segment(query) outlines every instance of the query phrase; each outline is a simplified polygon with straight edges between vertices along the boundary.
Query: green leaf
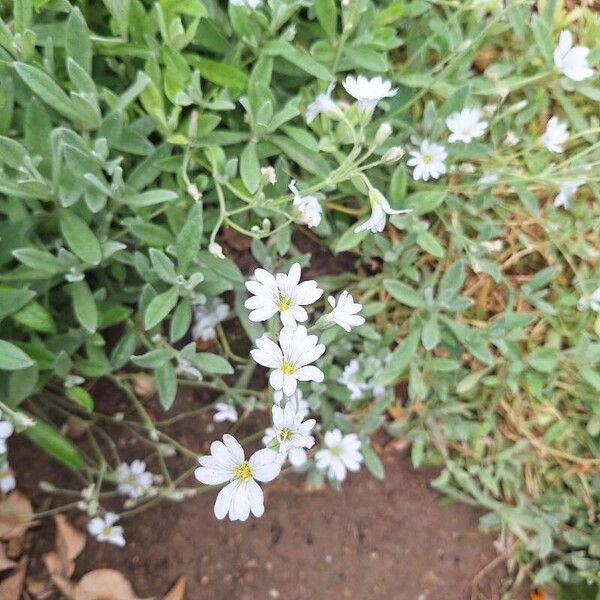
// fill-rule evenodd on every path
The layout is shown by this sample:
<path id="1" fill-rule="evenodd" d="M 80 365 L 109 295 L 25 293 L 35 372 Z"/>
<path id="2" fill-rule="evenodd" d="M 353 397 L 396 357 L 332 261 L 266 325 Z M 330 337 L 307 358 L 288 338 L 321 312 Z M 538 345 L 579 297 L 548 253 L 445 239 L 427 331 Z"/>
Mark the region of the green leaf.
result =
<path id="1" fill-rule="evenodd" d="M 13 371 L 27 368 L 34 365 L 34 361 L 24 352 L 18 347 L 7 341 L 0 339 L 0 370 L 4 370 Z"/>
<path id="2" fill-rule="evenodd" d="M 36 295 L 33 290 L 21 289 L 16 289 L 0 286 L 0 320 L 7 316 L 16 312 L 31 300 Z"/>
<path id="3" fill-rule="evenodd" d="M 73 302 L 73 309 L 78 322 L 90 333 L 94 333 L 98 325 L 98 313 L 95 301 L 92 293 L 86 281 L 83 280 L 69 284 L 68 288 L 71 294 Z"/>
<path id="4" fill-rule="evenodd" d="M 369 446 L 363 444 L 362 453 L 365 464 L 367 468 L 372 475 L 378 479 L 383 480 L 385 477 L 385 472 L 383 464 L 378 456 L 373 449 Z"/>
<path id="5" fill-rule="evenodd" d="M 183 275 L 186 272 L 191 261 L 197 256 L 200 246 L 203 228 L 202 204 L 196 204 L 190 208 L 183 227 L 177 237 L 176 246 L 176 252 L 178 264 L 178 272 Z"/>
<path id="6" fill-rule="evenodd" d="M 217 85 L 230 89 L 234 92 L 238 93 L 242 91 L 247 87 L 248 77 L 244 72 L 234 65 L 227 63 L 214 61 L 205 57 L 189 54 L 183 55 L 192 66 L 196 68 L 200 73 L 201 77 Z"/>
<path id="7" fill-rule="evenodd" d="M 155 376 L 160 403 L 164 410 L 169 410 L 171 407 L 175 399 L 177 390 L 177 382 L 175 369 L 171 363 L 167 362 L 154 370 Z"/>
<path id="8" fill-rule="evenodd" d="M 163 321 L 163 320 L 176 305 L 179 293 L 177 287 L 173 287 L 168 290 L 154 297 L 148 306 L 144 314 L 144 326 L 146 330 L 151 329 Z"/>
<path id="9" fill-rule="evenodd" d="M 144 368 L 155 368 L 161 366 L 166 362 L 169 362 L 173 355 L 172 351 L 165 348 L 159 348 L 150 351 L 143 355 L 139 356 L 131 356 L 131 361 L 135 364 Z"/>
<path id="10" fill-rule="evenodd" d="M 315 0 L 314 6 L 315 13 L 320 24 L 331 42 L 335 40 L 337 25 L 337 10 L 335 0 Z"/>
<path id="11" fill-rule="evenodd" d="M 178 198 L 178 194 L 174 191 L 162 189 L 153 190 L 144 192 L 139 194 L 127 196 L 122 199 L 123 202 L 133 207 L 145 207 L 172 201 Z"/>
<path id="12" fill-rule="evenodd" d="M 102 256 L 100 244 L 86 222 L 81 218 L 69 210 L 62 210 L 59 218 L 61 231 L 69 248 L 80 258 L 85 262 L 92 265 L 97 265 L 101 262 Z"/>
<path id="13" fill-rule="evenodd" d="M 385 279 L 383 282 L 384 287 L 394 299 L 401 303 L 414 308 L 420 308 L 424 306 L 424 301 L 420 294 L 407 285 L 394 279 Z"/>
<path id="14" fill-rule="evenodd" d="M 442 204 L 446 197 L 447 192 L 440 190 L 432 190 L 430 191 L 416 192 L 406 197 L 400 208 L 412 208 L 418 216 L 422 215 L 432 211 L 440 205 Z"/>
<path id="15" fill-rule="evenodd" d="M 118 370 L 127 364 L 131 359 L 138 344 L 138 333 L 134 330 L 129 330 L 122 336 L 113 349 L 110 356 L 110 363 L 113 370 Z"/>
<path id="16" fill-rule="evenodd" d="M 45 307 L 36 301 L 32 301 L 12 316 L 14 321 L 30 329 L 44 333 L 55 333 L 57 329 L 56 324 L 52 316 Z"/>
<path id="17" fill-rule="evenodd" d="M 94 406 L 93 400 L 91 396 L 87 390 L 79 386 L 75 386 L 67 388 L 66 393 L 67 397 L 80 406 L 84 411 L 89 413 L 93 412 Z"/>
<path id="18" fill-rule="evenodd" d="M 85 466 L 85 462 L 77 449 L 70 441 L 52 426 L 42 421 L 37 421 L 35 425 L 27 428 L 24 432 L 28 438 L 43 449 L 46 453 L 59 462 L 72 470 L 76 470 L 81 469 Z"/>
<path id="19" fill-rule="evenodd" d="M 227 360 L 216 354 L 205 352 L 201 353 L 197 353 L 194 358 L 194 365 L 204 372 L 223 375 L 233 374 L 233 368 Z"/>
<path id="20" fill-rule="evenodd" d="M 418 348 L 421 335 L 421 331 L 419 328 L 411 330 L 407 337 L 402 340 L 391 354 L 387 362 L 387 366 L 383 373 L 377 378 L 377 382 L 386 385 L 395 382 L 413 360 Z"/>
<path id="21" fill-rule="evenodd" d="M 259 188 L 261 177 L 259 160 L 256 150 L 256 141 L 250 141 L 243 149 L 240 160 L 240 173 L 242 180 L 248 191 L 254 194 Z"/>
<path id="22" fill-rule="evenodd" d="M 89 30 L 80 10 L 74 7 L 67 21 L 66 28 L 65 46 L 68 57 L 76 61 L 87 73 L 91 73 L 92 63 L 93 49 Z"/>
<path id="23" fill-rule="evenodd" d="M 169 337 L 171 342 L 173 343 L 183 338 L 190 328 L 192 319 L 192 306 L 190 300 L 184 297 L 179 303 L 173 314 L 170 324 Z"/>

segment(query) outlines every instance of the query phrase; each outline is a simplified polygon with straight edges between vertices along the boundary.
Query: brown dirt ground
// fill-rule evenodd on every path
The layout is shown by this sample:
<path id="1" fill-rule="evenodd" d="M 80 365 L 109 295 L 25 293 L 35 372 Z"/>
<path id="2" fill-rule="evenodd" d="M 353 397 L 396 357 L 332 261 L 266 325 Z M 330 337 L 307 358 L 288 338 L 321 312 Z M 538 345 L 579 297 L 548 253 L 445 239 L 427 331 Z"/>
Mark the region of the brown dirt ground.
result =
<path id="1" fill-rule="evenodd" d="M 438 495 L 428 484 L 436 475 L 435 468 L 412 469 L 407 453 L 391 449 L 382 455 L 387 475 L 385 481 L 374 480 L 366 471 L 349 476 L 340 494 L 327 488 L 308 492 L 299 476 L 290 474 L 265 487 L 267 509 L 263 518 L 240 523 L 218 522 L 212 514 L 214 492 L 176 504 L 166 503 L 123 522 L 128 543 L 124 550 L 89 539 L 83 554 L 78 558 L 75 579 L 92 569 L 106 567 L 120 570 L 131 580 L 138 595 L 161 597 L 181 574 L 187 578 L 187 600 L 276 599 L 296 600 L 345 598 L 357 600 L 469 600 L 473 577 L 496 557 L 491 538 L 478 532 L 479 512 L 460 503 L 441 507 Z M 47 508 L 48 498 L 36 487 L 41 478 L 59 485 L 78 485 L 62 470 L 20 438 L 15 438 L 9 450 L 21 490 L 30 496 L 36 509 Z M 222 425 L 214 429 L 207 414 L 182 421 L 170 432 L 199 451 L 226 430 Z M 43 572 L 40 555 L 53 546 L 53 525 L 46 519 L 29 537 L 33 575 Z M 509 579 L 502 565 L 484 577 L 475 600 L 498 600 Z M 136 455 L 136 444 L 124 439 L 119 442 L 124 455 Z M 87 518 L 81 513 L 72 513 L 69 520 L 83 530 Z M 190 464 L 176 457 L 172 463 L 175 472 L 182 471 Z M 199 395 L 178 399 L 186 409 Z"/>

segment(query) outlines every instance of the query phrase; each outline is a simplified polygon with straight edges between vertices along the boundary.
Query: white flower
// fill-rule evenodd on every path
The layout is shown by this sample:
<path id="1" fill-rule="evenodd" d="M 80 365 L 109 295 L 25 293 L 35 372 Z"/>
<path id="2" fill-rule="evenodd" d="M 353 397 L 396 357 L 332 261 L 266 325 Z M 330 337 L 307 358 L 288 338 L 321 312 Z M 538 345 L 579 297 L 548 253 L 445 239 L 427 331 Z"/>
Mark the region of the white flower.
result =
<path id="1" fill-rule="evenodd" d="M 108 511 L 103 517 L 95 517 L 88 523 L 87 530 L 93 536 L 100 542 L 107 542 L 123 548 L 126 544 L 123 533 L 123 527 L 114 525 L 119 519 L 118 515 Z"/>
<path id="2" fill-rule="evenodd" d="M 146 471 L 146 466 L 145 462 L 139 460 L 135 460 L 129 465 L 126 463 L 122 463 L 117 467 L 116 474 L 118 484 L 117 489 L 120 494 L 125 495 L 132 499 L 137 499 L 146 495 L 152 486 L 153 481 L 153 477 L 152 473 Z"/>
<path id="3" fill-rule="evenodd" d="M 506 134 L 505 138 L 503 142 L 507 147 L 512 147 L 518 144 L 520 140 L 520 138 L 516 135 L 514 131 L 510 130 L 506 133 Z"/>
<path id="4" fill-rule="evenodd" d="M 451 133 L 448 140 L 450 143 L 461 142 L 470 143 L 473 139 L 483 135 L 488 125 L 487 121 L 481 120 L 482 115 L 480 110 L 476 108 L 466 108 L 461 111 L 454 113 L 446 119 L 447 126 Z"/>
<path id="5" fill-rule="evenodd" d="M 426 181 L 430 178 L 437 179 L 447 171 L 445 163 L 447 156 L 447 152 L 443 146 L 433 143 L 428 140 L 423 140 L 420 146 L 419 150 L 412 150 L 408 153 L 413 157 L 406 162 L 410 166 L 414 166 L 413 177 L 415 181 L 422 179 Z"/>
<path id="6" fill-rule="evenodd" d="M 342 84 L 347 93 L 356 99 L 361 107 L 366 110 L 373 110 L 379 101 L 385 98 L 394 96 L 399 88 L 392 88 L 392 84 L 378 76 L 371 79 L 361 76 L 355 77 L 348 75 Z"/>
<path id="7" fill-rule="evenodd" d="M 346 477 L 347 470 L 354 471 L 359 471 L 362 460 L 362 455 L 360 454 L 361 442 L 356 434 L 353 433 L 343 436 L 339 429 L 325 432 L 324 441 L 326 448 L 320 450 L 316 453 L 315 458 L 317 468 L 323 471 L 327 471 L 327 475 L 330 479 L 342 482 Z"/>
<path id="8" fill-rule="evenodd" d="M 369 230 L 374 233 L 379 233 L 383 231 L 385 227 L 387 219 L 386 215 L 391 215 L 411 212 L 411 209 L 398 210 L 392 209 L 388 201 L 379 190 L 370 187 L 369 192 L 369 198 L 372 212 L 370 217 L 363 223 L 355 228 L 355 234 L 365 230 Z"/>
<path id="9" fill-rule="evenodd" d="M 13 472 L 7 462 L 0 469 L 0 491 L 5 494 L 13 490 L 16 486 L 16 480 Z"/>
<path id="10" fill-rule="evenodd" d="M 238 416 L 236 409 L 231 405 L 227 403 L 223 402 L 216 402 L 214 406 L 216 412 L 213 417 L 213 421 L 218 423 L 226 421 L 229 421 L 233 423 L 237 422 Z"/>
<path id="11" fill-rule="evenodd" d="M 545 132 L 540 138 L 543 145 L 550 151 L 556 153 L 561 153 L 563 150 L 563 145 L 567 140 L 569 136 L 568 127 L 565 123 L 562 123 L 555 115 L 548 121 Z"/>
<path id="12" fill-rule="evenodd" d="M 302 222 L 310 228 L 318 226 L 321 220 L 322 207 L 317 197 L 312 195 L 302 196 L 301 195 L 296 186 L 295 179 L 289 185 L 290 191 L 294 194 L 293 205 L 297 207 L 302 216 Z"/>
<path id="13" fill-rule="evenodd" d="M 358 359 L 353 359 L 345 367 L 341 377 L 337 381 L 346 387 L 350 393 L 350 400 L 356 400 L 361 398 L 368 388 L 368 386 L 365 381 L 356 377 L 360 370 L 360 364 Z"/>
<path id="14" fill-rule="evenodd" d="M 13 424 L 8 421 L 0 419 L 0 454 L 4 454 L 7 450 L 6 440 L 13 434 L 14 430 Z M 2 416 L 2 412 L 0 410 L 0 417 Z"/>
<path id="15" fill-rule="evenodd" d="M 571 200 L 575 195 L 580 187 L 585 183 L 585 178 L 572 181 L 568 181 L 561 184 L 559 192 L 554 201 L 554 206 L 561 207 L 570 208 L 571 204 Z"/>
<path id="16" fill-rule="evenodd" d="M 211 242 L 208 246 L 208 250 L 211 255 L 217 258 L 224 259 L 225 257 L 223 253 L 223 249 L 220 244 L 219 244 L 215 242 Z"/>
<path id="17" fill-rule="evenodd" d="M 320 114 L 324 114 L 330 117 L 336 117 L 341 113 L 340 109 L 336 103 L 332 100 L 331 95 L 335 86 L 335 82 L 331 82 L 326 91 L 326 92 L 319 94 L 314 101 L 309 104 L 306 111 L 306 121 L 308 125 Z"/>
<path id="18" fill-rule="evenodd" d="M 217 496 L 214 508 L 214 512 L 217 519 L 223 519 L 227 514 L 230 520 L 236 520 L 245 521 L 249 516 L 250 512 L 258 518 L 264 514 L 264 498 L 262 490 L 256 481 L 269 482 L 276 478 L 280 471 L 281 466 L 277 459 L 277 453 L 269 449 L 263 449 L 256 452 L 246 462 L 243 448 L 232 436 L 225 434 L 222 441 L 216 441 L 211 444 L 211 455 L 199 457 L 199 466 L 195 471 L 195 477 L 199 482 L 209 485 L 218 485 L 229 482 L 226 486 L 222 488 Z"/>
<path id="19" fill-rule="evenodd" d="M 332 296 L 328 296 L 328 301 L 332 308 L 332 312 L 325 316 L 327 319 L 343 328 L 345 331 L 350 332 L 352 327 L 360 326 L 365 322 L 365 318 L 357 314 L 362 310 L 362 305 L 358 303 L 354 302 L 352 295 L 345 290 L 340 295 L 338 301 Z"/>
<path id="20" fill-rule="evenodd" d="M 589 67 L 587 60 L 590 49 L 583 46 L 573 46 L 572 33 L 567 30 L 563 30 L 560 34 L 559 43 L 554 52 L 553 56 L 555 65 L 558 71 L 574 81 L 581 81 L 593 76 L 594 70 Z"/>
<path id="21" fill-rule="evenodd" d="M 325 346 L 318 343 L 317 335 L 308 335 L 306 328 L 302 326 L 288 326 L 283 327 L 279 334 L 279 345 L 264 336 L 256 340 L 257 349 L 251 350 L 251 355 L 257 363 L 272 369 L 269 381 L 274 390 L 282 390 L 286 396 L 292 395 L 296 390 L 298 381 L 311 381 L 322 382 L 324 378 L 323 372 L 315 366 L 309 365 L 325 353 Z"/>
<path id="22" fill-rule="evenodd" d="M 494 173 L 484 173 L 484 174 L 478 181 L 479 184 L 483 187 L 487 187 L 497 182 L 499 179 L 498 175 Z"/>
<path id="23" fill-rule="evenodd" d="M 284 396 L 283 392 L 282 390 L 274 391 L 273 394 L 273 400 L 274 404 L 280 406 L 282 401 L 285 398 L 287 402 L 293 402 L 295 407 L 298 412 L 302 411 L 306 417 L 310 412 L 310 406 L 307 400 L 304 399 L 302 390 L 299 388 L 297 388 L 294 394 L 288 397 Z"/>
<path id="24" fill-rule="evenodd" d="M 195 305 L 194 312 L 195 322 L 191 333 L 193 339 L 199 339 L 203 341 L 207 341 L 215 338 L 216 334 L 215 326 L 226 319 L 230 311 L 230 307 L 218 297 L 213 300 L 213 304 L 210 309 L 205 305 Z"/>
<path id="25" fill-rule="evenodd" d="M 262 441 L 267 446 L 272 443 L 278 448 L 278 452 L 285 457 L 292 450 L 297 448 L 302 449 L 304 448 L 309 449 L 314 445 L 314 437 L 310 434 L 316 423 L 315 419 L 304 420 L 306 413 L 301 410 L 297 410 L 294 402 L 288 402 L 283 408 L 275 404 L 272 408 L 273 427 L 268 429 L 270 429 L 269 436 L 268 440 L 266 431 Z"/>
<path id="26" fill-rule="evenodd" d="M 249 319 L 253 321 L 265 321 L 280 312 L 283 325 L 290 325 L 296 322 L 305 322 L 309 316 L 302 305 L 310 305 L 320 298 L 323 293 L 314 280 L 308 280 L 300 283 L 301 270 L 299 264 L 295 263 L 291 267 L 288 274 L 279 273 L 274 276 L 264 269 L 256 269 L 254 273 L 255 281 L 246 281 L 246 287 L 252 295 L 245 303 L 245 307 L 250 310 Z"/>
<path id="27" fill-rule="evenodd" d="M 597 288 L 592 294 L 590 298 L 590 302 L 589 305 L 592 310 L 596 312 L 600 312 L 600 288 Z"/>
<path id="28" fill-rule="evenodd" d="M 230 3 L 234 6 L 246 6 L 252 9 L 256 9 L 262 5 L 263 4 L 263 0 L 230 0 Z"/>

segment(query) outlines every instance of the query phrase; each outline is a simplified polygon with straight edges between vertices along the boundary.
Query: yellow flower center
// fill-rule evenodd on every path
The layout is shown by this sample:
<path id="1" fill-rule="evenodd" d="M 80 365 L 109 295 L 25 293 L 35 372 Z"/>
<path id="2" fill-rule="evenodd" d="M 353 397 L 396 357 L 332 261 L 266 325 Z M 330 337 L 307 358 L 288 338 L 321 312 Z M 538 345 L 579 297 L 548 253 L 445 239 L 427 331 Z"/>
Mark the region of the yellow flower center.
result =
<path id="1" fill-rule="evenodd" d="M 291 429 L 287 428 L 282 428 L 278 433 L 278 437 L 280 442 L 287 442 L 291 440 L 293 436 L 293 432 Z"/>
<path id="2" fill-rule="evenodd" d="M 433 162 L 433 158 L 431 154 L 427 153 L 424 153 L 422 157 L 424 162 L 428 164 L 432 162 Z"/>
<path id="3" fill-rule="evenodd" d="M 336 458 L 340 458 L 341 456 L 341 449 L 338 447 L 333 447 L 335 448 L 331 448 L 330 451 L 331 455 Z"/>
<path id="4" fill-rule="evenodd" d="M 276 300 L 276 305 L 278 309 L 282 312 L 288 310 L 292 307 L 293 303 L 291 297 L 283 294 L 279 293 Z"/>
<path id="5" fill-rule="evenodd" d="M 234 479 L 239 480 L 243 482 L 249 482 L 252 478 L 252 470 L 250 465 L 247 461 L 238 464 L 234 469 L 233 475 Z"/>
<path id="6" fill-rule="evenodd" d="M 296 371 L 296 365 L 292 363 L 292 362 L 288 360 L 284 360 L 282 364 L 281 365 L 280 369 L 284 375 L 293 375 Z"/>

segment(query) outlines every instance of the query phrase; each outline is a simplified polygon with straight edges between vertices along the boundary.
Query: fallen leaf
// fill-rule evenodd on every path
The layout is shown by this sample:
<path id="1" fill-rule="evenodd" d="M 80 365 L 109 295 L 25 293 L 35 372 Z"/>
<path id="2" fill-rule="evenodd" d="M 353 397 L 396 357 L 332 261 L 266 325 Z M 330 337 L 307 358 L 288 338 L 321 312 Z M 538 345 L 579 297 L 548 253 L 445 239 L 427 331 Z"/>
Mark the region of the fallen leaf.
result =
<path id="1" fill-rule="evenodd" d="M 186 581 L 185 577 L 180 577 L 176 583 L 164 597 L 163 600 L 184 600 L 185 591 L 186 585 Z"/>
<path id="2" fill-rule="evenodd" d="M 28 593 L 35 598 L 41 600 L 45 598 L 49 598 L 53 593 L 49 580 L 33 579 L 28 578 L 25 583 L 26 588 Z"/>
<path id="3" fill-rule="evenodd" d="M 9 559 L 6 555 L 4 544 L 0 543 L 0 571 L 4 571 L 15 567 L 17 563 L 14 561 Z"/>
<path id="4" fill-rule="evenodd" d="M 0 539 L 6 540 L 10 540 L 23 537 L 29 527 L 34 526 L 32 505 L 27 497 L 16 489 L 8 495 L 6 499 L 0 501 Z"/>
<path id="5" fill-rule="evenodd" d="M 43 554 L 42 558 L 54 585 L 65 595 L 69 597 L 72 596 L 74 586 L 69 579 L 74 570 L 74 564 L 72 561 L 67 564 L 62 560 L 56 551 L 50 551 Z"/>
<path id="6" fill-rule="evenodd" d="M 3 600 L 20 600 L 22 596 L 21 597 L 27 566 L 27 559 L 24 557 L 18 564 L 12 574 L 0 583 L 0 598 Z"/>
<path id="7" fill-rule="evenodd" d="M 56 550 L 60 558 L 66 562 L 74 561 L 84 549 L 86 541 L 86 536 L 70 524 L 67 520 L 64 515 L 59 514 L 54 516 L 54 520 L 56 528 L 56 539 L 55 544 Z"/>
<path id="8" fill-rule="evenodd" d="M 130 583 L 120 572 L 112 569 L 98 569 L 85 574 L 82 578 L 76 585 L 72 594 L 73 600 L 144 600 L 136 596 Z"/>

